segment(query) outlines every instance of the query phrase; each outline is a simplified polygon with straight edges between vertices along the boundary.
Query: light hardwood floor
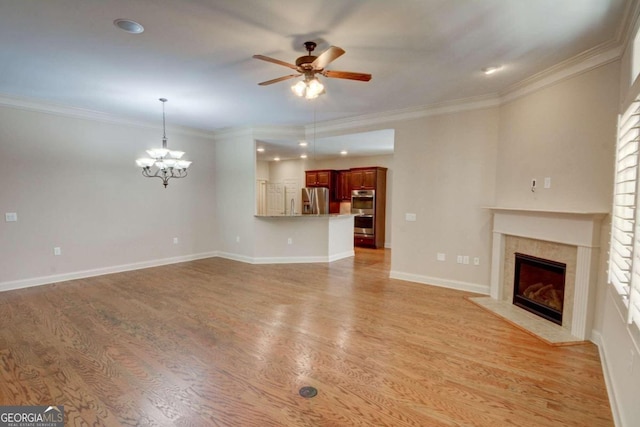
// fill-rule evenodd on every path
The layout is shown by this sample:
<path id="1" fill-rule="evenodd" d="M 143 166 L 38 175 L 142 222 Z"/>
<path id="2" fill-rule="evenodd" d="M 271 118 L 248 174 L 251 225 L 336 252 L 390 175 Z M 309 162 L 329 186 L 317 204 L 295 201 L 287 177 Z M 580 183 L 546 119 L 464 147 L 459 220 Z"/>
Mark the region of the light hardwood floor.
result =
<path id="1" fill-rule="evenodd" d="M 463 298 L 473 294 L 389 279 L 389 250 L 357 250 L 357 257 L 326 264 L 252 265 L 216 258 L 0 293 L 0 405 L 65 405 L 66 426 L 147 426 L 555 426 L 613 426 L 597 349 L 593 344 L 554 348 L 523 332 Z M 319 391 L 315 398 L 302 398 L 297 392 L 304 386 L 313 386 Z"/>

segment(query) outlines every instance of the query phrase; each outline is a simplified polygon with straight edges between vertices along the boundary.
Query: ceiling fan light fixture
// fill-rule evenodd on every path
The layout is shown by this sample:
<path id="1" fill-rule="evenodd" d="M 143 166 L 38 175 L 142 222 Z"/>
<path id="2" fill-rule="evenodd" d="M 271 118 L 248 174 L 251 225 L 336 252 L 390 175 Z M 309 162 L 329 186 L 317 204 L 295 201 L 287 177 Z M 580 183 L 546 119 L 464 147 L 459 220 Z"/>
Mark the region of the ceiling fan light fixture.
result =
<path id="1" fill-rule="evenodd" d="M 304 76 L 304 80 L 298 82 L 290 88 L 298 97 L 303 97 L 307 99 L 314 99 L 325 92 L 324 86 L 315 76 L 318 74 L 328 78 L 332 78 L 364 81 L 368 81 L 372 78 L 370 74 L 345 71 L 326 70 L 326 67 L 333 61 L 345 53 L 344 49 L 335 46 L 331 46 L 318 56 L 312 54 L 316 47 L 316 43 L 312 41 L 303 43 L 308 54 L 297 58 L 294 64 L 277 59 L 262 55 L 253 55 L 253 58 L 283 66 L 296 71 L 299 74 L 291 74 L 259 83 L 257 85 L 264 86 L 269 85 L 301 76 Z"/>
<path id="2" fill-rule="evenodd" d="M 307 88 L 305 96 L 308 99 L 312 99 L 317 98 L 320 94 L 324 93 L 324 85 L 316 78 L 314 78 L 307 83 Z"/>
<path id="3" fill-rule="evenodd" d="M 292 88 L 291 89 L 295 95 L 301 97 L 305 96 L 307 86 L 305 82 L 304 81 L 300 81 L 290 87 Z"/>
<path id="4" fill-rule="evenodd" d="M 316 78 L 312 78 L 299 81 L 291 87 L 291 89 L 295 95 L 309 99 L 316 99 L 319 95 L 324 93 L 324 85 Z"/>

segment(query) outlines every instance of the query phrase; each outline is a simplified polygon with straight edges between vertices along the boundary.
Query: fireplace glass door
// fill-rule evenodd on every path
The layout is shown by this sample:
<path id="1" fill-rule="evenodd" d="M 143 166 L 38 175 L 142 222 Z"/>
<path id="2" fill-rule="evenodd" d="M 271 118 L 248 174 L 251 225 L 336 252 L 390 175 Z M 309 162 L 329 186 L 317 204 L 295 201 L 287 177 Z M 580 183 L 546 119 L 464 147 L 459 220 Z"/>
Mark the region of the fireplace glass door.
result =
<path id="1" fill-rule="evenodd" d="M 553 322 L 561 325 L 564 301 L 564 295 L 566 268 L 566 264 L 523 254 L 515 253 L 514 296 L 513 300 L 514 304 Z"/>

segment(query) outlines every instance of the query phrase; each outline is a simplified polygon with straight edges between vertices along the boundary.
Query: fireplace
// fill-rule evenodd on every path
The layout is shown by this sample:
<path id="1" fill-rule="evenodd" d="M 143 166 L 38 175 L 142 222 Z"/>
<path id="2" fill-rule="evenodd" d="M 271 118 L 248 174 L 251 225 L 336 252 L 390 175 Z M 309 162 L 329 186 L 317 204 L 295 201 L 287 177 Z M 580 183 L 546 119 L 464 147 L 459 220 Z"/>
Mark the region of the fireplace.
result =
<path id="1" fill-rule="evenodd" d="M 597 285 L 597 268 L 600 262 L 600 242 L 602 221 L 609 213 L 590 211 L 555 211 L 501 207 L 492 207 L 493 217 L 493 239 L 490 295 L 494 300 L 503 301 L 509 306 L 513 306 L 515 262 L 514 253 L 528 254 L 541 258 L 555 260 L 566 264 L 566 271 L 561 328 L 571 333 L 574 337 L 584 340 L 590 338 L 593 319 L 593 310 Z M 557 326 L 550 322 L 546 322 L 552 327 Z M 527 316 L 546 320 L 538 316 Z"/>
<path id="2" fill-rule="evenodd" d="M 562 325 L 562 320 L 564 301 L 566 270 L 566 264 L 520 253 L 515 253 L 515 266 L 513 300 L 514 304 L 557 324 Z"/>

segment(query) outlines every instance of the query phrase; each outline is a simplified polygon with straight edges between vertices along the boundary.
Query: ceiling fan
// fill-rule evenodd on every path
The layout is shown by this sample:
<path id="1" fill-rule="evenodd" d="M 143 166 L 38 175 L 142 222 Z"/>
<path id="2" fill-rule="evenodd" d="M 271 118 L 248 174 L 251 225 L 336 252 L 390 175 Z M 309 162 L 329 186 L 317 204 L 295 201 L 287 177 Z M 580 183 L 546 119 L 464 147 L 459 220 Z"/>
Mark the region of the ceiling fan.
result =
<path id="1" fill-rule="evenodd" d="M 296 59 L 295 65 L 273 58 L 262 55 L 254 55 L 253 58 L 273 63 L 287 67 L 296 71 L 298 74 L 292 74 L 259 83 L 259 85 L 264 86 L 276 83 L 301 76 L 304 76 L 304 80 L 293 86 L 292 90 L 300 96 L 304 96 L 308 98 L 314 98 L 323 92 L 324 88 L 316 78 L 316 73 L 325 77 L 364 81 L 369 81 L 372 74 L 343 71 L 324 70 L 326 66 L 346 52 L 343 49 L 335 46 L 330 47 L 318 56 L 311 55 L 317 45 L 314 41 L 308 41 L 304 43 L 307 54 Z"/>

